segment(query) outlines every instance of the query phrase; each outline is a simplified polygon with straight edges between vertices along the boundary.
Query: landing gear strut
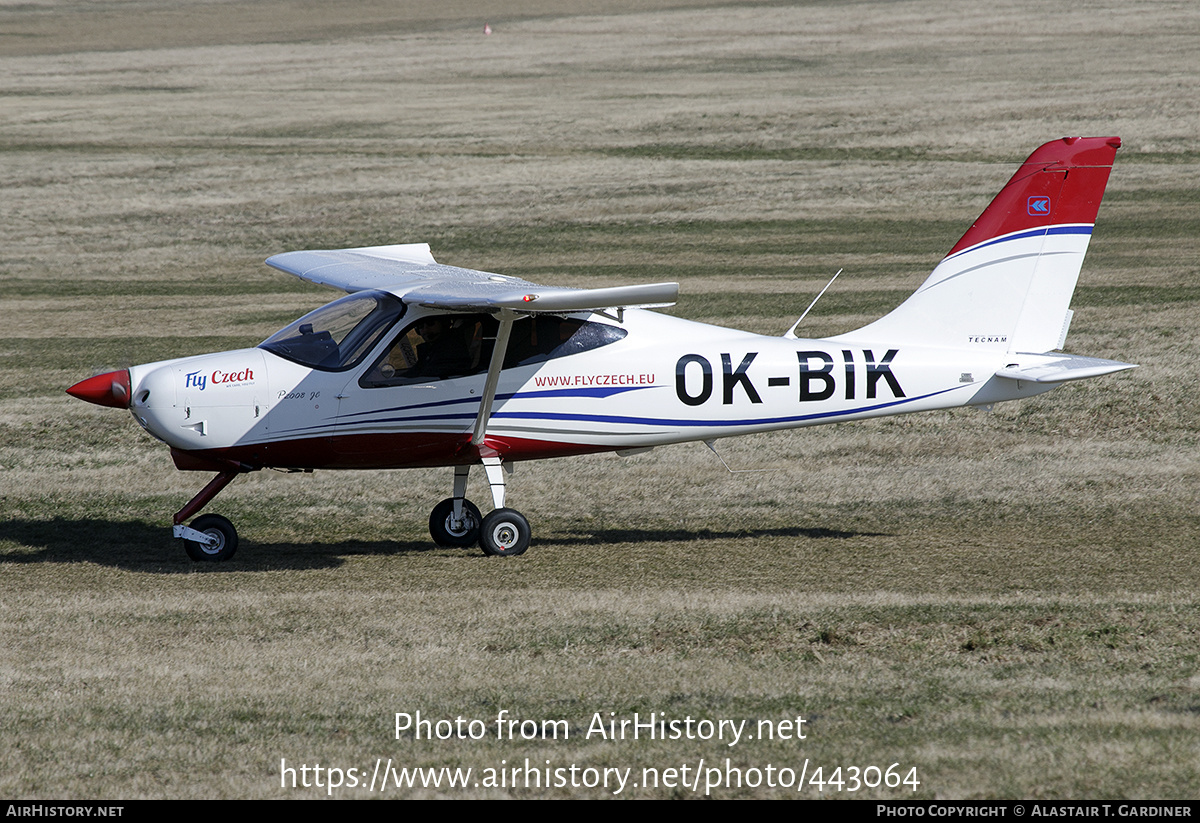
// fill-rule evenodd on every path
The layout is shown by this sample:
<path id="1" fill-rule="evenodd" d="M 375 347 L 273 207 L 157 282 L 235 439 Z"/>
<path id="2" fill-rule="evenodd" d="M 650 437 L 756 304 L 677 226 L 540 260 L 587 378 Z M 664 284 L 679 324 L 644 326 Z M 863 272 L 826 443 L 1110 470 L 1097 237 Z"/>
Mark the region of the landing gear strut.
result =
<path id="1" fill-rule="evenodd" d="M 436 543 L 443 546 L 466 547 L 477 542 L 485 554 L 491 556 L 515 556 L 523 553 L 529 548 L 531 533 L 528 521 L 520 512 L 504 507 L 505 487 L 504 472 L 511 472 L 511 464 L 505 466 L 498 457 L 484 457 L 482 461 L 488 478 L 495 509 L 487 515 L 481 517 L 479 509 L 465 497 L 469 466 L 459 466 L 455 468 L 453 497 L 444 500 L 433 509 L 430 518 L 430 533 Z"/>
<path id="2" fill-rule="evenodd" d="M 214 514 L 207 514 L 197 518 L 188 526 L 183 523 L 208 503 L 236 477 L 248 469 L 237 466 L 222 471 L 214 478 L 174 516 L 173 536 L 184 540 L 186 553 L 194 561 L 222 562 L 231 559 L 238 546 L 238 535 L 232 523 L 227 518 Z"/>

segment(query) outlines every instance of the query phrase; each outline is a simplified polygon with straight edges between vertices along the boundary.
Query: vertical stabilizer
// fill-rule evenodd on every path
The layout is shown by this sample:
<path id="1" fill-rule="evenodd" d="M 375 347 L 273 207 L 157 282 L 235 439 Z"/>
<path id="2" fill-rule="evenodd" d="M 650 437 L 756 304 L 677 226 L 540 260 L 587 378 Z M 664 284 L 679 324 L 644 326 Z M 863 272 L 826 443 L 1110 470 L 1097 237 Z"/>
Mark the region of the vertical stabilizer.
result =
<path id="1" fill-rule="evenodd" d="M 919 289 L 894 311 L 872 324 L 836 339 L 1006 351 L 1045 352 L 1062 346 L 1069 317 L 1069 306 L 1120 139 L 1116 137 L 1058 139 L 1040 147 L 1030 156 Z"/>

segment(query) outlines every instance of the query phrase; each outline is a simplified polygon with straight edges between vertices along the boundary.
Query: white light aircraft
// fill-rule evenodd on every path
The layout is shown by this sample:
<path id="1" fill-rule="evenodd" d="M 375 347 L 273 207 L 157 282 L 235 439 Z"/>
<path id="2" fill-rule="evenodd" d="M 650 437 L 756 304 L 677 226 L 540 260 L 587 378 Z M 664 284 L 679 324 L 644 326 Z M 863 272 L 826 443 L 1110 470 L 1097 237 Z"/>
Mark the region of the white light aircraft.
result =
<path id="1" fill-rule="evenodd" d="M 174 516 L 174 531 L 194 560 L 227 561 L 238 547 L 237 531 L 227 519 L 210 513 L 187 522 L 239 474 L 269 468 L 288 470 L 453 467 L 453 495 L 432 508 L 429 532 L 441 546 L 479 545 L 488 555 L 520 555 L 531 542 L 527 518 L 505 505 L 506 477 L 515 462 L 610 451 L 628 453 L 668 444 L 962 406 L 983 406 L 1040 394 L 1063 383 L 1132 368 L 1132 364 L 1061 353 L 1072 315 L 1069 305 L 1120 139 L 1060 138 L 1037 149 L 916 292 L 891 313 L 863 328 L 824 340 L 765 336 L 692 322 L 646 310 L 675 303 L 677 283 L 576 290 L 538 285 L 513 277 L 438 264 L 425 244 L 284 253 L 270 258 L 267 265 L 349 294 L 302 317 L 253 348 L 145 364 L 92 377 L 68 389 L 71 395 L 97 404 L 129 409 L 142 428 L 169 446 L 177 469 L 216 472 L 214 479 Z M 466 496 L 469 469 L 482 464 L 495 508 L 485 516 Z"/>

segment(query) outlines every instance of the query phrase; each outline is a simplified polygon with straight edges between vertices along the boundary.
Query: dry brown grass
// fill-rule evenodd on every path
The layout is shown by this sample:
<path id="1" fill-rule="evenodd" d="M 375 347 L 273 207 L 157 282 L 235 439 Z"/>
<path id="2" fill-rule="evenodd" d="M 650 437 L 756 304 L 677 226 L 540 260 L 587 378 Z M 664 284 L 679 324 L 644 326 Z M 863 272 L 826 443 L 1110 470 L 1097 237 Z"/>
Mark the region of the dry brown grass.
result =
<path id="1" fill-rule="evenodd" d="M 410 765 L 496 765 L 500 759 L 660 768 L 728 754 L 706 743 L 393 741 L 391 713 L 564 718 L 582 729 L 595 710 L 743 719 L 809 715 L 813 738 L 802 746 L 758 741 L 733 751 L 737 764 L 916 765 L 924 797 L 1197 797 L 1200 476 L 1194 391 L 1200 347 L 1198 264 L 1200 17 L 1188 3 L 882 3 L 712 6 L 666 0 L 507 4 L 502 18 L 477 3 L 438 3 L 436 15 L 393 3 L 0 3 L 0 157 L 0 738 L 0 794 L 15 797 L 295 797 L 279 787 L 278 760 L 362 767 L 379 755 Z M 61 389 L 95 369 L 256 343 L 291 317 L 332 297 L 262 267 L 268 254 L 298 248 L 428 240 L 441 260 L 568 284 L 681 279 L 684 315 L 778 335 L 839 267 L 847 272 L 804 324 L 809 335 L 837 334 L 879 315 L 917 284 L 1034 145 L 1078 132 L 1125 138 L 1076 298 L 1071 350 L 1142 363 L 1141 369 L 984 413 L 966 410 L 726 441 L 719 448 L 732 466 L 770 471 L 730 476 L 702 445 L 517 467 L 510 495 L 535 524 L 535 547 L 513 563 L 431 548 L 423 523 L 450 486 L 447 471 L 246 476 L 213 506 L 238 522 L 245 544 L 232 565 L 196 568 L 168 538 L 167 519 L 205 479 L 173 470 L 164 450 L 123 415 L 68 400 Z"/>

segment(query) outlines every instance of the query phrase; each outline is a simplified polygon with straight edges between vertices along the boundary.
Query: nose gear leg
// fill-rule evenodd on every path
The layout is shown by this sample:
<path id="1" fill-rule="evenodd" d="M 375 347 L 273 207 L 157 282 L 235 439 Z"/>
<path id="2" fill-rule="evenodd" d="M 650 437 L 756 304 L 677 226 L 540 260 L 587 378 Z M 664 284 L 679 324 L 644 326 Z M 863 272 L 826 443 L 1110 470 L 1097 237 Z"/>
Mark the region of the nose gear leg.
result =
<path id="1" fill-rule="evenodd" d="M 240 474 L 252 470 L 232 463 L 231 467 L 220 472 L 183 507 L 173 517 L 173 537 L 184 540 L 189 557 L 195 560 L 223 561 L 230 558 L 236 549 L 238 541 L 237 534 L 231 522 L 218 515 L 206 515 L 193 522 L 195 528 L 185 525 L 185 521 L 205 506 Z"/>

